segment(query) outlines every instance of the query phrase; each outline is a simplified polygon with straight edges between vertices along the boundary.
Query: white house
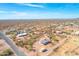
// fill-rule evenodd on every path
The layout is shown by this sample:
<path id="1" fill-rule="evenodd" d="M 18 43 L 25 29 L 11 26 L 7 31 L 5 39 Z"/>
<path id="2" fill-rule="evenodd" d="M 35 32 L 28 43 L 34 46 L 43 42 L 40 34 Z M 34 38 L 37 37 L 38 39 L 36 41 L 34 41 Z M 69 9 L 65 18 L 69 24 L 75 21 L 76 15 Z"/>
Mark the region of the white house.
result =
<path id="1" fill-rule="evenodd" d="M 18 33 L 16 37 L 20 37 L 25 36 L 28 34 L 26 33 L 19 33 L 19 35 Z"/>

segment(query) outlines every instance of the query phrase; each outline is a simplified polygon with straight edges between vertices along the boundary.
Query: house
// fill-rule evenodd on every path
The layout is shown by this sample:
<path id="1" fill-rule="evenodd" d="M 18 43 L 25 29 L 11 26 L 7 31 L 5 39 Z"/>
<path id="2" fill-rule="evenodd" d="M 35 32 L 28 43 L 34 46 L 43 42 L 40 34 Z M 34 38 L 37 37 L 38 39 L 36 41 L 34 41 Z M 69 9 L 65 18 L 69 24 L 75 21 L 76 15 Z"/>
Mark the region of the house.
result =
<path id="1" fill-rule="evenodd" d="M 42 40 L 41 39 L 41 44 L 46 45 L 50 43 L 50 40 L 46 39 Z"/>
<path id="2" fill-rule="evenodd" d="M 19 35 L 18 33 L 16 37 L 22 37 L 27 35 L 27 33 L 19 33 Z"/>

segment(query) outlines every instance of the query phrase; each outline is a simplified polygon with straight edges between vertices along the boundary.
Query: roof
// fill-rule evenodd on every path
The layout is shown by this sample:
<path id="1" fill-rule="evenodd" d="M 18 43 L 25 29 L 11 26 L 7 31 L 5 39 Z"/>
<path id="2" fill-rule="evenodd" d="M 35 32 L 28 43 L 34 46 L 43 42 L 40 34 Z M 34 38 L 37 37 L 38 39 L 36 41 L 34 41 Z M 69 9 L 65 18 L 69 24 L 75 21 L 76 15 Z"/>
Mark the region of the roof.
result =
<path id="1" fill-rule="evenodd" d="M 27 35 L 27 33 L 21 33 L 17 35 L 18 37 Z"/>
<path id="2" fill-rule="evenodd" d="M 51 42 L 47 39 L 45 39 L 41 41 L 42 44 L 46 45 Z"/>

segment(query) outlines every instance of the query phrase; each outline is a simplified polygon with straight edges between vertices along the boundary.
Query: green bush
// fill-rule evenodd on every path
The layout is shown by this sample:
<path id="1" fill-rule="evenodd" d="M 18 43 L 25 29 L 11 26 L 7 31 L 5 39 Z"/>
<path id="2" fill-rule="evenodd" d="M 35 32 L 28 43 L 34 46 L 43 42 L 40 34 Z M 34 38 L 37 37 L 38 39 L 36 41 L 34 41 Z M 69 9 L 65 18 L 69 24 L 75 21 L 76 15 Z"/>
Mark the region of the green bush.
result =
<path id="1" fill-rule="evenodd" d="M 8 56 L 13 55 L 13 52 L 9 49 L 4 50 L 1 54 L 0 52 L 0 56 Z"/>

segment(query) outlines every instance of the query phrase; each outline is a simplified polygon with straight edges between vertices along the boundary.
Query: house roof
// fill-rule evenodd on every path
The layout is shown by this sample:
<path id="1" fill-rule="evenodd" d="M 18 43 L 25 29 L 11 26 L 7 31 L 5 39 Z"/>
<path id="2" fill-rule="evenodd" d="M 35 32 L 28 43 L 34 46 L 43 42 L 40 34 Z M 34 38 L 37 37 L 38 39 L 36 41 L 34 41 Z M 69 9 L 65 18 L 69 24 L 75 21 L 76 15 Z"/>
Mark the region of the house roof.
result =
<path id="1" fill-rule="evenodd" d="M 17 35 L 18 37 L 21 36 L 27 35 L 27 33 L 21 33 Z"/>
<path id="2" fill-rule="evenodd" d="M 47 39 L 45 39 L 41 41 L 41 44 L 47 45 L 50 41 Z"/>

